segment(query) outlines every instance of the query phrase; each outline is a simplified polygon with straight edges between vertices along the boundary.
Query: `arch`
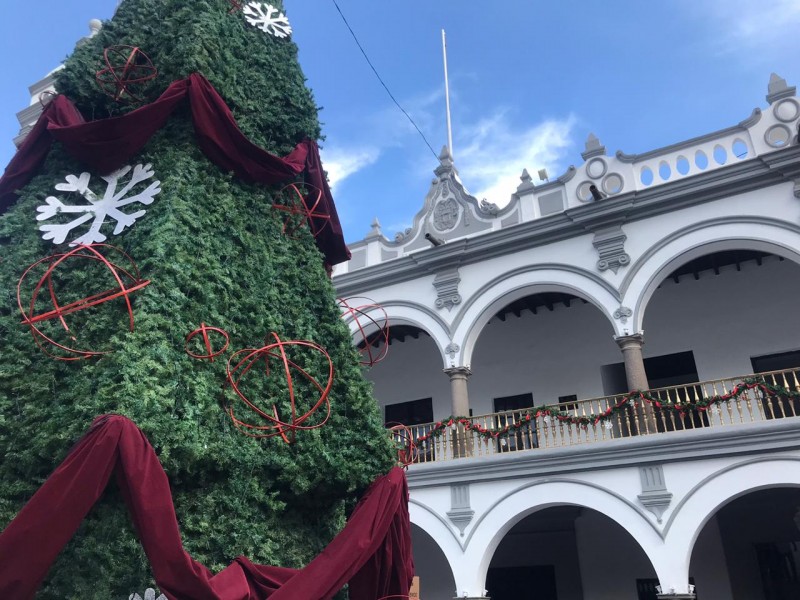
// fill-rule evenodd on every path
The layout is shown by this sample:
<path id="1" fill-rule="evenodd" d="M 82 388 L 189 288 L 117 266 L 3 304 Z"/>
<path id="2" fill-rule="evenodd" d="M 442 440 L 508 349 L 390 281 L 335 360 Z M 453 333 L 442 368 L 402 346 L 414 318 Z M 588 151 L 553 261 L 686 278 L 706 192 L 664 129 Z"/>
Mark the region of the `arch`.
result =
<path id="1" fill-rule="evenodd" d="M 463 306 L 453 323 L 453 340 L 461 347 L 456 356 L 456 364 L 467 367 L 471 362 L 476 342 L 483 328 L 494 315 L 503 307 L 520 298 L 537 293 L 546 292 L 559 292 L 572 294 L 583 299 L 597 307 L 608 320 L 616 333 L 617 327 L 612 315 L 619 304 L 618 295 L 615 288 L 598 275 L 580 268 L 561 264 L 540 264 L 519 268 L 502 274 L 487 282 L 477 290 Z"/>
<path id="2" fill-rule="evenodd" d="M 658 286 L 672 271 L 697 257 L 725 250 L 743 249 L 767 252 L 781 256 L 800 265 L 800 227 L 788 222 L 766 217 L 734 217 L 699 222 L 674 232 L 655 243 L 630 267 L 620 288 L 623 297 L 622 304 L 633 308 L 632 323 L 634 331 L 641 331 L 647 304 Z"/>
<path id="3" fill-rule="evenodd" d="M 386 311 L 390 327 L 392 323 L 415 326 L 429 334 L 437 348 L 443 363 L 443 368 L 447 368 L 448 364 L 445 350 L 450 342 L 450 335 L 448 326 L 438 315 L 426 306 L 411 302 L 403 301 L 391 301 L 384 303 L 378 302 Z M 351 337 L 359 333 L 353 315 L 348 315 L 344 320 L 350 330 Z M 369 334 L 376 330 L 374 324 L 368 324 L 364 331 Z"/>
<path id="4" fill-rule="evenodd" d="M 460 564 L 460 558 L 463 553 L 463 549 L 453 530 L 445 520 L 433 510 L 424 504 L 410 497 L 409 502 L 409 512 L 410 522 L 421 529 L 432 538 L 447 560 L 451 573 L 455 580 L 456 574 L 456 566 Z"/>
<path id="5" fill-rule="evenodd" d="M 681 570 L 680 580 L 688 580 L 689 567 L 695 543 L 702 530 L 711 518 L 715 514 L 724 506 L 739 497 L 758 490 L 781 487 L 800 487 L 800 457 L 792 456 L 774 456 L 747 460 L 721 469 L 695 485 L 682 499 L 675 508 L 665 527 L 666 536 L 665 541 L 667 551 L 679 561 L 678 566 Z"/>
<path id="6" fill-rule="evenodd" d="M 468 561 L 472 566 L 479 586 L 485 581 L 491 561 L 501 541 L 511 528 L 530 514 L 553 506 L 566 505 L 585 507 L 596 511 L 616 522 L 638 543 L 659 577 L 665 576 L 662 557 L 663 553 L 662 539 L 656 527 L 636 506 L 618 494 L 593 483 L 565 478 L 550 478 L 526 484 L 511 491 L 499 499 L 483 514 L 470 533 L 467 547 Z"/>

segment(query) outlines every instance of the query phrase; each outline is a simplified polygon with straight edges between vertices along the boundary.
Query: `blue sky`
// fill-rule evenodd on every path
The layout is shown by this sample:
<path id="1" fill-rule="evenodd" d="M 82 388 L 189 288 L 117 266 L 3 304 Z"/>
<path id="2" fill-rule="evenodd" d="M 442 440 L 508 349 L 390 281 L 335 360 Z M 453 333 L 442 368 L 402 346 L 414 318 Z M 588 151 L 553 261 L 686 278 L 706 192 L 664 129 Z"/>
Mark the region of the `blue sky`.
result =
<path id="1" fill-rule="evenodd" d="M 793 85 L 800 85 L 800 0 L 664 0 L 656 3 L 631 0 L 538 2 L 531 0 L 436 0 L 414 3 L 367 0 L 337 0 L 383 79 L 426 135 L 437 153 L 446 140 L 440 30 L 447 29 L 455 162 L 468 189 L 476 196 L 503 205 L 516 187 L 521 169 L 547 168 L 552 179 L 577 162 L 587 134 L 594 131 L 609 151 L 643 152 L 738 123 L 764 102 L 769 73 L 776 72 Z M 377 216 L 387 237 L 409 225 L 421 205 L 438 161 L 391 101 L 363 59 L 330 0 L 284 0 L 305 74 L 320 106 L 325 140 L 323 153 L 348 241 L 362 239 Z M 37 3 L 7 2 L 0 20 L 0 54 L 3 58 L 0 98 L 0 161 L 4 166 L 15 152 L 11 140 L 18 131 L 15 113 L 28 105 L 27 87 L 56 66 L 88 30 L 88 19 L 112 16 L 117 0 L 44 0 Z"/>

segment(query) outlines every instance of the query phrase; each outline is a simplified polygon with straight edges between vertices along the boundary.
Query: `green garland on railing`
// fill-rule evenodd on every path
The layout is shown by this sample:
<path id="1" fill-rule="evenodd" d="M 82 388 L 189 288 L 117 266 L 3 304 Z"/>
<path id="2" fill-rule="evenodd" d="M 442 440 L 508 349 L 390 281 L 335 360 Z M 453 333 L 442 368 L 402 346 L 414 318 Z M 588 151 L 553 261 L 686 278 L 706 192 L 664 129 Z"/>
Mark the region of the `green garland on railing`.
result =
<path id="1" fill-rule="evenodd" d="M 668 410 L 679 413 L 682 418 L 690 411 L 703 413 L 710 407 L 719 403 L 725 403 L 743 396 L 747 391 L 756 388 L 769 397 L 780 396 L 796 400 L 800 399 L 800 391 L 794 391 L 767 382 L 762 378 L 755 377 L 745 379 L 733 387 L 729 393 L 701 398 L 696 401 L 688 402 L 663 401 L 646 391 L 633 391 L 624 396 L 615 404 L 602 413 L 585 416 L 577 416 L 553 406 L 543 406 L 525 411 L 519 420 L 499 428 L 485 428 L 463 416 L 451 416 L 435 423 L 430 431 L 414 440 L 418 444 L 433 438 L 439 438 L 444 432 L 446 428 L 461 425 L 467 431 L 471 431 L 486 439 L 502 439 L 528 425 L 530 421 L 540 417 L 549 417 L 561 422 L 580 426 L 585 429 L 592 425 L 611 420 L 615 414 L 627 408 L 635 408 L 646 402 L 662 410 Z"/>

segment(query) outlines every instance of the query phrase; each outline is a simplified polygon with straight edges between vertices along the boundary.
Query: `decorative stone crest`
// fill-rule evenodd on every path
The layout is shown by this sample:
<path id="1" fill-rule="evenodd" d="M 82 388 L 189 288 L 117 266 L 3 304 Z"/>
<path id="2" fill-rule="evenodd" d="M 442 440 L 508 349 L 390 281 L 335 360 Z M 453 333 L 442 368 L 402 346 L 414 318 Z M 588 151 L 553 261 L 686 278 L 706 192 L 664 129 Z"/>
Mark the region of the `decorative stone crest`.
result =
<path id="1" fill-rule="evenodd" d="M 453 197 L 439 201 L 434 208 L 433 215 L 433 219 L 434 227 L 439 231 L 445 231 L 453 228 L 457 224 L 459 213 L 459 205 Z"/>
<path id="2" fill-rule="evenodd" d="M 616 274 L 620 267 L 627 266 L 630 262 L 630 257 L 625 251 L 624 244 L 627 238 L 619 224 L 603 228 L 596 231 L 592 244 L 597 250 L 600 258 L 597 263 L 598 270 L 602 271 L 611 270 Z"/>
<path id="3" fill-rule="evenodd" d="M 456 353 L 460 350 L 460 346 L 451 341 L 444 349 L 445 353 L 449 355 L 451 360 L 454 360 Z"/>
<path id="4" fill-rule="evenodd" d="M 632 316 L 632 309 L 621 305 L 613 314 L 614 319 L 620 320 L 622 324 L 626 324 L 628 319 Z"/>
<path id="5" fill-rule="evenodd" d="M 460 275 L 457 267 L 438 274 L 434 279 L 433 284 L 437 292 L 437 299 L 434 303 L 438 309 L 445 308 L 451 310 L 453 306 L 461 303 L 462 299 L 458 291 L 458 285 L 460 281 Z"/>

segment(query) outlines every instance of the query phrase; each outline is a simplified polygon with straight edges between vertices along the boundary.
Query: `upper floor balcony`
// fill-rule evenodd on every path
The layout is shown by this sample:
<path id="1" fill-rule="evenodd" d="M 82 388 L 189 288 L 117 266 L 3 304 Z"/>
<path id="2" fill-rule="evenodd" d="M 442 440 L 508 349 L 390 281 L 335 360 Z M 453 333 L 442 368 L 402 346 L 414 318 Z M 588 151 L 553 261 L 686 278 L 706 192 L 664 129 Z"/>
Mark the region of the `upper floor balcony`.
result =
<path id="1" fill-rule="evenodd" d="M 747 375 L 583 400 L 556 405 L 546 405 L 469 417 L 453 417 L 396 431 L 395 438 L 403 458 L 413 464 L 477 459 L 504 454 L 526 452 L 546 452 L 551 449 L 590 444 L 613 444 L 617 440 L 635 436 L 654 440 L 665 435 L 674 436 L 693 431 L 744 428 L 755 423 L 794 418 L 800 415 L 800 368 Z"/>

